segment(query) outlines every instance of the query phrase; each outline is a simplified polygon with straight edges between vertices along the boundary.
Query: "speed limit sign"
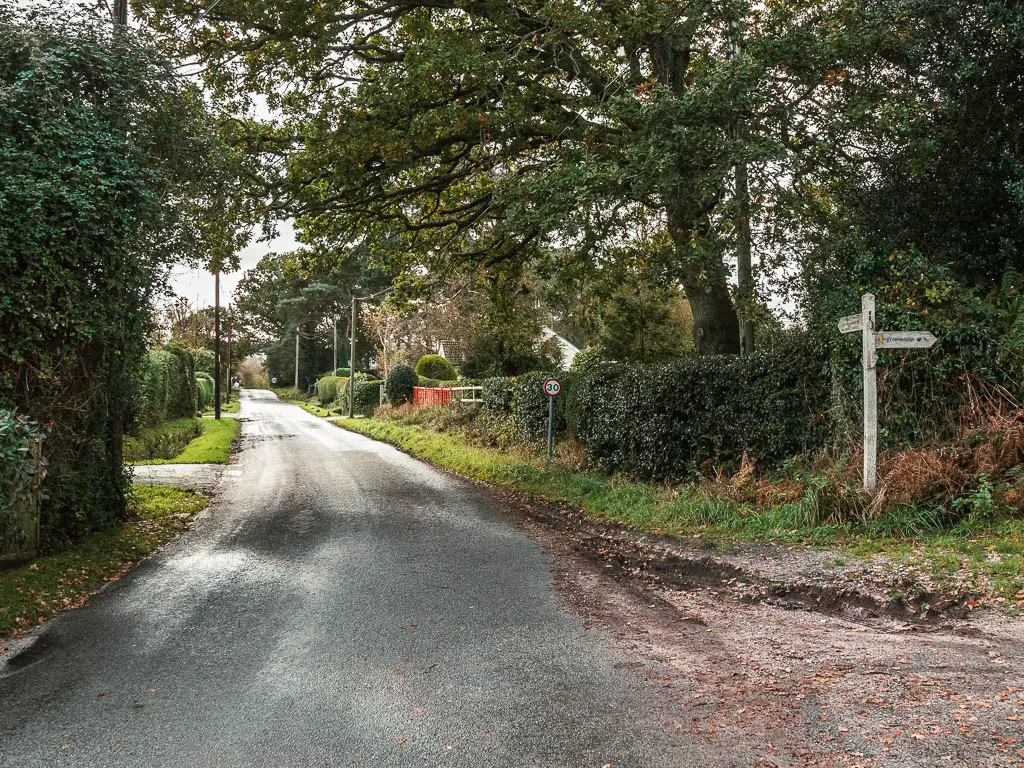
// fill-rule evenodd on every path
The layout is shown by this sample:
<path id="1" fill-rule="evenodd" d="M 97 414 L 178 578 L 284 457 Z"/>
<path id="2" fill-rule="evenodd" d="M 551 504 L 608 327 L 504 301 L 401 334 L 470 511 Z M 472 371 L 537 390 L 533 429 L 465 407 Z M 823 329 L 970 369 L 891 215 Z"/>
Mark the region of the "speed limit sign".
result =
<path id="1" fill-rule="evenodd" d="M 557 379 L 549 378 L 543 382 L 543 389 L 546 395 L 553 398 L 559 395 L 561 390 L 561 384 Z"/>

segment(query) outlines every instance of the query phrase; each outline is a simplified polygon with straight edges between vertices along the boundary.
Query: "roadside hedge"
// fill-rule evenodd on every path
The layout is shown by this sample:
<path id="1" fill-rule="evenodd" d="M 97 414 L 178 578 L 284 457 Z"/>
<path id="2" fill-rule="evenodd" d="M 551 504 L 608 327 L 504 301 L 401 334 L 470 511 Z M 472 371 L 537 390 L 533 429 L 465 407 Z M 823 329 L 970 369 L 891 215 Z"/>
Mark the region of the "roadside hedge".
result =
<path id="1" fill-rule="evenodd" d="M 585 447 L 590 458 L 607 471 L 620 471 L 641 479 L 677 479 L 696 471 L 737 465 L 745 452 L 760 464 L 769 465 L 821 444 L 824 436 L 823 421 L 830 402 L 824 366 L 799 353 L 759 353 L 748 357 L 708 356 L 689 358 L 664 365 L 635 368 L 605 365 L 573 377 L 566 388 L 566 425 Z"/>
<path id="2" fill-rule="evenodd" d="M 35 422 L 8 409 L 0 409 L 0 558 L 23 552 L 26 545 L 37 546 L 34 527 L 39 506 L 42 497 L 41 486 L 46 473 L 46 463 L 37 450 L 33 451 L 33 443 L 41 442 L 46 436 Z"/>
<path id="3" fill-rule="evenodd" d="M 326 405 L 335 402 L 338 398 L 340 393 L 347 384 L 348 378 L 341 376 L 326 376 L 318 380 L 317 385 L 317 393 L 321 404 Z"/>
<path id="4" fill-rule="evenodd" d="M 162 348 L 148 350 L 143 357 L 140 372 L 136 378 L 135 391 L 136 420 L 141 424 L 155 424 L 168 420 L 194 415 L 196 403 L 196 378 L 192 356 L 187 350 L 175 344 L 169 344 Z"/>

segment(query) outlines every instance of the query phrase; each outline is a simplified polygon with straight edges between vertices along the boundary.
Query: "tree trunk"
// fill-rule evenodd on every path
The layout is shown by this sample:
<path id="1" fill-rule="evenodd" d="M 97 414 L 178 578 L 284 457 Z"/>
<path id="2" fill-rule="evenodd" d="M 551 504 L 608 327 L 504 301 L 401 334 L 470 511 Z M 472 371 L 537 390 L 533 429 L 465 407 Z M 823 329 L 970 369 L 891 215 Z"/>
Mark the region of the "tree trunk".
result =
<path id="1" fill-rule="evenodd" d="M 681 263 L 685 265 L 682 271 L 682 280 L 693 318 L 693 340 L 697 354 L 740 354 L 740 330 L 738 317 L 730 296 L 725 276 L 716 277 L 719 265 L 702 265 L 684 254 L 691 248 L 690 237 L 695 222 L 699 218 L 670 205 L 667 211 L 670 233 Z"/>
<path id="2" fill-rule="evenodd" d="M 738 319 L 726 286 L 724 280 L 717 280 L 706 288 L 686 278 L 684 286 L 693 317 L 693 337 L 695 349 L 698 354 L 740 354 L 740 340 Z"/>

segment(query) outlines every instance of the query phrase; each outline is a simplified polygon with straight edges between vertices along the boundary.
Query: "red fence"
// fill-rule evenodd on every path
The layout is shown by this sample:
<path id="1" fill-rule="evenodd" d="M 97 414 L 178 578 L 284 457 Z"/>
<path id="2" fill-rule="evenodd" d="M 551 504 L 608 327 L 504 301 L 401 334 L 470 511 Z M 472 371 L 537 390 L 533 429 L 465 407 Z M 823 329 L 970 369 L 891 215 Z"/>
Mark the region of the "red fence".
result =
<path id="1" fill-rule="evenodd" d="M 414 387 L 414 393 L 413 402 L 415 406 L 434 405 L 447 405 L 451 404 L 452 398 L 452 390 L 445 388 L 436 388 Z"/>

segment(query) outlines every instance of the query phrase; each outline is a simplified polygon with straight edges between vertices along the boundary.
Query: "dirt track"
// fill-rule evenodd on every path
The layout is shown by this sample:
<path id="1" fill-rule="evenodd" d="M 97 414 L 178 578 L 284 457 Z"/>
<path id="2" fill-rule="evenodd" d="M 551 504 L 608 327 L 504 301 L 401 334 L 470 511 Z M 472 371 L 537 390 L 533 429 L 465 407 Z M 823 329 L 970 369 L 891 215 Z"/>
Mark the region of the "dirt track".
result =
<path id="1" fill-rule="evenodd" d="M 761 766 L 977 766 L 1024 766 L 1024 621 L 989 611 L 970 611 L 962 601 L 918 592 L 909 600 L 890 593 L 879 583 L 813 585 L 808 578 L 820 557 L 815 554 L 782 556 L 774 547 L 759 559 L 749 552 L 722 556 L 666 550 L 660 542 L 587 521 L 577 513 L 504 492 L 500 495 L 517 522 L 553 557 L 557 587 L 568 607 L 587 624 L 610 631 L 629 649 L 648 678 L 660 680 L 674 703 L 658 713 L 664 727 L 705 739 L 710 749 L 761 742 L 764 752 L 745 764 Z"/>

